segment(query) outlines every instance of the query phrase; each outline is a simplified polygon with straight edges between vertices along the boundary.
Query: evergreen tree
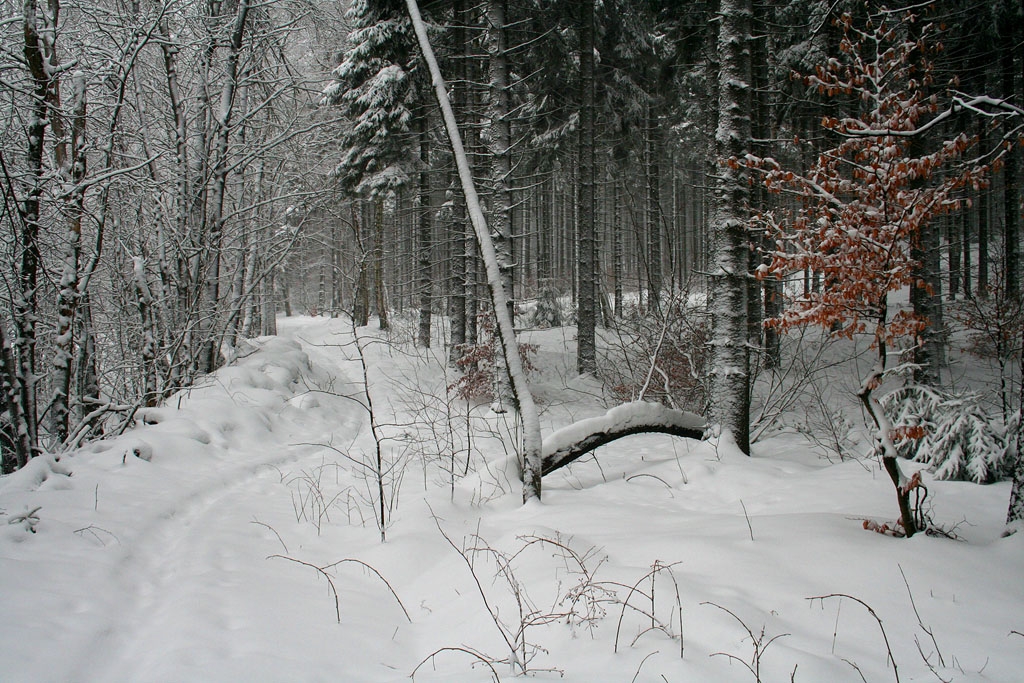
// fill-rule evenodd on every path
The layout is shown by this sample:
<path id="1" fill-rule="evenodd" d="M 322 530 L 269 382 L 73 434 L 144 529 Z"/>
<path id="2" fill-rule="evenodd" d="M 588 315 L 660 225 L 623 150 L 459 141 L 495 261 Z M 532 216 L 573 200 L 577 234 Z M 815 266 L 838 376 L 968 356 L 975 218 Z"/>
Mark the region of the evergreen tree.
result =
<path id="1" fill-rule="evenodd" d="M 412 31 L 402 3 L 391 0 L 356 0 L 346 14 L 353 27 L 348 37 L 348 46 L 334 72 L 334 81 L 325 88 L 323 95 L 326 102 L 340 105 L 350 120 L 340 145 L 341 153 L 336 172 L 343 187 L 349 191 L 374 197 L 396 191 L 409 182 L 411 149 L 409 133 L 412 125 L 412 109 L 415 91 L 412 72 L 415 67 Z"/>
<path id="2" fill-rule="evenodd" d="M 356 0 L 346 14 L 353 27 L 348 37 L 348 47 L 334 73 L 335 80 L 324 90 L 324 102 L 341 105 L 349 119 L 349 126 L 342 135 L 340 159 L 335 170 L 342 188 L 351 193 L 368 197 L 373 203 L 372 249 L 366 249 L 365 234 L 356 236 L 361 248 L 357 279 L 357 302 L 368 301 L 369 270 L 372 266 L 376 308 L 381 329 L 388 328 L 388 303 L 385 296 L 383 256 L 385 199 L 409 184 L 414 164 L 411 130 L 416 97 L 414 43 L 411 26 L 402 4 L 393 0 Z M 357 324 L 366 324 L 367 307 L 361 306 L 356 312 Z"/>

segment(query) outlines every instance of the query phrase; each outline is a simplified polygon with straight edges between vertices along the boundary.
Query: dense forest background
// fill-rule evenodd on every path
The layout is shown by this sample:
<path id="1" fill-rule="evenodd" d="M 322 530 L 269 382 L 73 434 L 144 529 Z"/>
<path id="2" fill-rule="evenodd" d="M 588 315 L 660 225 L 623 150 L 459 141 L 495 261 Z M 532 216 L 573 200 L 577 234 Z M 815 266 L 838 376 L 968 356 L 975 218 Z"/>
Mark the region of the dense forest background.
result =
<path id="1" fill-rule="evenodd" d="M 996 411 L 1007 425 L 1019 405 L 1015 369 L 1020 349 L 1020 108 L 1024 74 L 1024 15 L 1019 1 L 936 0 L 900 10 L 863 2 L 697 2 L 446 0 L 422 6 L 459 121 L 520 325 L 577 324 L 580 372 L 597 372 L 624 401 L 642 395 L 700 412 L 733 429 L 744 451 L 751 437 L 751 378 L 783 363 L 782 337 L 807 322 L 859 334 L 866 316 L 882 350 L 907 340 L 916 382 L 940 388 L 951 329 L 971 329 L 976 350 L 997 358 L 1006 378 Z M 404 3 L 393 0 L 338 2 L 219 0 L 4 2 L 0 30 L 0 160 L 2 269 L 0 344 L 4 388 L 3 467 L 11 472 L 34 455 L 126 429 L 140 406 L 151 406 L 236 356 L 240 339 L 274 332 L 277 313 L 349 314 L 357 325 L 411 320 L 419 346 L 445 346 L 452 362 L 477 367 L 493 333 L 481 264 L 449 145 Z M 858 233 L 844 244 L 790 232 L 819 224 L 821 202 L 875 202 L 874 186 L 849 167 L 830 176 L 850 182 L 828 190 L 828 159 L 844 157 L 895 194 L 872 205 L 899 214 L 890 246 L 907 250 L 903 261 L 862 261 Z M 636 351 L 659 360 L 657 375 L 601 360 L 600 328 L 630 329 Z M 915 325 L 893 327 L 886 301 L 903 286 Z M 873 281 L 872 272 L 886 284 L 830 299 L 850 281 Z M 858 271 L 835 256 L 845 253 L 877 270 Z M 874 297 L 864 312 L 850 303 L 867 291 Z M 879 168 L 889 163 L 901 175 L 883 182 Z M 808 307 L 841 312 L 800 319 Z M 860 211 L 867 226 L 878 211 Z"/>

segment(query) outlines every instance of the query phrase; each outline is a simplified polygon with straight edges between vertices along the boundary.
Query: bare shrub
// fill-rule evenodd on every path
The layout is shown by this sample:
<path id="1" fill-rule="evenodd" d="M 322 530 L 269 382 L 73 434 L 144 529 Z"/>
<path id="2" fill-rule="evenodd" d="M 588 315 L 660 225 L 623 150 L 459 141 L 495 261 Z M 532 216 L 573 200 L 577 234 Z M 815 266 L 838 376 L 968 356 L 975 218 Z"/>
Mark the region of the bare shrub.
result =
<path id="1" fill-rule="evenodd" d="M 674 408 L 685 408 L 701 411 L 707 405 L 706 368 L 709 356 L 709 326 L 706 311 L 702 305 L 691 303 L 684 293 L 664 301 L 661 316 L 634 308 L 617 322 L 611 347 L 602 360 L 600 371 L 614 399 L 621 402 L 640 400 L 657 401 Z"/>
<path id="2" fill-rule="evenodd" d="M 447 388 L 461 398 L 472 401 L 493 400 L 495 392 L 497 360 L 500 355 L 499 341 L 495 333 L 495 325 L 493 316 L 485 312 L 478 315 L 478 342 L 474 344 L 458 344 L 459 355 L 456 364 L 462 375 Z M 538 345 L 520 342 L 518 346 L 521 360 L 525 371 L 529 373 L 537 370 L 531 361 L 538 349 Z"/>

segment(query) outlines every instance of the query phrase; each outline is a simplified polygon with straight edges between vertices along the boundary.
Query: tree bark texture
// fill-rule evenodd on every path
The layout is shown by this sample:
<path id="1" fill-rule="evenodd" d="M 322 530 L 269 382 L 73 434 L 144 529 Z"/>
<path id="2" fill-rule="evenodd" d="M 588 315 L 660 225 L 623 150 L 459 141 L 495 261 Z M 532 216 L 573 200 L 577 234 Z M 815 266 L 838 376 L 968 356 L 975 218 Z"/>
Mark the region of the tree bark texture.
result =
<path id="1" fill-rule="evenodd" d="M 421 348 L 431 348 L 432 302 L 432 251 L 433 243 L 430 195 L 430 147 L 426 111 L 420 117 L 419 142 L 419 184 L 416 202 L 416 214 L 417 226 L 414 251 L 417 259 L 417 281 L 419 316 L 417 343 Z"/>
<path id="2" fill-rule="evenodd" d="M 595 188 L 596 182 L 595 154 L 594 49 L 594 0 L 580 0 L 580 76 L 581 98 L 579 144 L 580 162 L 579 166 L 578 285 L 577 371 L 582 374 L 596 372 L 596 282 L 597 266 L 596 261 Z"/>
<path id="3" fill-rule="evenodd" d="M 712 271 L 709 276 L 709 305 L 711 314 L 710 421 L 719 424 L 723 431 L 731 432 L 739 448 L 749 454 L 749 350 L 747 342 L 747 310 L 749 249 L 745 214 L 749 190 L 746 173 L 741 166 L 728 160 L 745 156 L 751 135 L 749 32 L 751 9 L 749 0 L 721 0 L 718 50 L 719 118 L 715 139 L 715 157 L 720 161 L 714 178 L 711 215 Z"/>
<path id="4" fill-rule="evenodd" d="M 217 368 L 219 361 L 220 320 L 218 314 L 218 305 L 221 295 L 222 254 L 225 219 L 224 211 L 228 176 L 231 170 L 228 161 L 228 146 L 231 130 L 231 120 L 235 104 L 235 97 L 238 84 L 238 69 L 250 5 L 248 0 L 239 0 L 237 11 L 228 44 L 228 52 L 225 58 L 225 78 L 220 97 L 219 110 L 214 112 L 215 130 L 214 160 L 212 170 L 212 183 L 208 216 L 209 233 L 206 243 L 206 264 L 203 327 L 203 349 L 200 371 L 209 372 Z"/>
<path id="5" fill-rule="evenodd" d="M 509 317 L 513 317 L 513 270 L 514 260 L 511 233 L 511 191 L 509 186 L 512 167 L 509 80 L 509 67 L 506 52 L 505 0 L 488 0 L 486 9 L 488 66 L 489 82 L 487 115 L 488 121 L 487 142 L 488 160 L 490 164 L 490 209 L 488 221 L 498 263 L 501 286 L 504 292 Z M 494 397 L 492 408 L 497 412 L 504 412 L 514 399 L 507 368 L 502 354 L 497 354 L 494 370 Z"/>
<path id="6" fill-rule="evenodd" d="M 658 106 L 656 101 L 648 103 L 645 130 L 645 138 L 647 143 L 646 158 L 646 171 L 647 256 L 646 260 L 648 276 L 648 304 L 650 311 L 656 315 L 660 314 L 660 304 L 663 285 L 662 259 L 662 242 L 661 177 L 661 152 L 663 136 L 660 127 Z"/>

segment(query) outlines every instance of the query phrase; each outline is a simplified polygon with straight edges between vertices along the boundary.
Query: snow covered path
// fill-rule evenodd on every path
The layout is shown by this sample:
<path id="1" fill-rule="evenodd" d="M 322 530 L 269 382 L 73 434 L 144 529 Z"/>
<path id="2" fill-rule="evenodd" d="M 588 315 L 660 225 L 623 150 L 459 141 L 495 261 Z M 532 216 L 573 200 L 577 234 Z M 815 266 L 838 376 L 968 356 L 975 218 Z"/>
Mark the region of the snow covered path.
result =
<path id="1" fill-rule="evenodd" d="M 363 437 L 367 413 L 351 398 L 336 394 L 353 391 L 351 382 L 338 365 L 321 353 L 313 369 L 296 342 L 263 339 L 255 365 L 244 359 L 169 404 L 176 406 L 145 412 L 146 427 L 56 465 L 55 474 L 40 460 L 33 478 L 24 473 L 4 481 L 4 505 L 23 497 L 42 507 L 39 533 L 29 538 L 22 530 L 4 529 L 15 553 L 0 558 L 9 578 L 19 562 L 37 564 L 40 539 L 51 534 L 66 534 L 68 544 L 47 544 L 46 572 L 18 576 L 18 589 L 0 592 L 0 613 L 34 612 L 48 617 L 20 628 L 23 637 L 48 641 L 63 653 L 50 669 L 53 681 L 205 680 L 216 671 L 231 672 L 231 678 L 256 680 L 266 675 L 269 658 L 279 670 L 282 650 L 298 659 L 326 645 L 304 632 L 276 630 L 285 614 L 308 606 L 294 599 L 294 587 L 280 579 L 306 570 L 267 556 L 289 550 L 272 526 L 290 518 L 326 525 L 333 513 L 316 500 L 328 480 L 337 484 L 346 473 L 329 465 L 323 444 L 349 445 Z M 2 680 L 29 680 L 40 665 L 32 648 L 4 652 Z M 301 580 L 316 588 L 312 573 Z"/>
<path id="2" fill-rule="evenodd" d="M 752 662 L 749 629 L 776 639 L 759 660 L 763 680 L 829 681 L 896 680 L 875 620 L 850 598 L 809 602 L 808 597 L 842 592 L 870 604 L 883 621 L 902 680 L 1017 681 L 1024 663 L 1024 587 L 1024 535 L 1000 539 L 1009 486 L 928 481 L 936 522 L 958 529 L 962 542 L 920 535 L 907 541 L 862 530 L 862 519 L 891 520 L 895 513 L 891 486 L 870 459 L 828 463 L 791 434 L 758 444 L 750 459 L 721 444 L 653 435 L 633 435 L 546 477 L 544 504 L 525 505 L 502 463 L 508 453 L 497 416 L 461 403 L 444 406 L 445 364 L 411 347 L 373 343 L 366 346 L 375 406 L 390 435 L 385 458 L 395 465 L 387 543 L 381 543 L 372 504 L 375 491 L 360 464 L 375 451 L 363 402 L 362 370 L 345 320 L 282 319 L 281 337 L 256 340 L 236 363 L 143 416 L 145 424 L 120 437 L 92 445 L 58 462 L 41 458 L 0 482 L 0 683 L 126 683 L 332 681 L 384 683 L 406 680 L 419 663 L 416 682 L 474 683 L 493 679 L 478 657 L 489 658 L 503 681 L 513 677 L 506 640 L 525 624 L 528 663 L 535 679 L 571 682 L 691 680 L 746 683 L 752 674 L 730 655 Z M 572 365 L 563 330 L 536 335 L 544 365 L 534 379 L 542 394 L 548 431 L 605 413 L 606 407 L 566 369 Z M 33 533 L 9 521 L 39 507 Z M 650 581 L 650 568 L 672 566 Z M 441 536 L 443 530 L 474 568 Z M 464 440 L 447 443 L 456 427 Z M 378 570 L 389 586 L 358 562 Z"/>

